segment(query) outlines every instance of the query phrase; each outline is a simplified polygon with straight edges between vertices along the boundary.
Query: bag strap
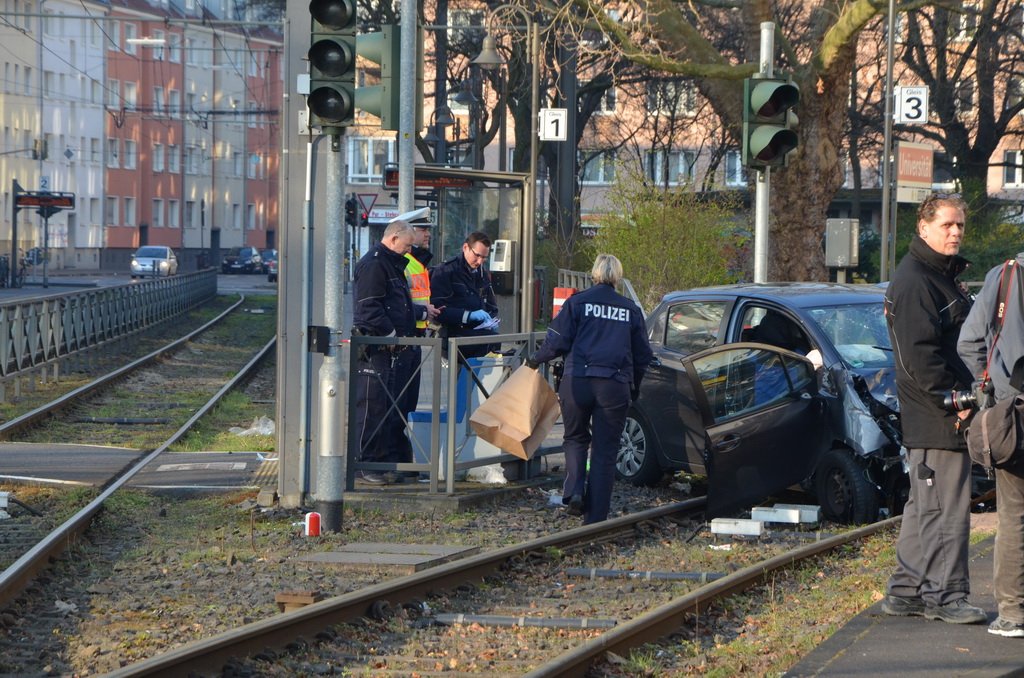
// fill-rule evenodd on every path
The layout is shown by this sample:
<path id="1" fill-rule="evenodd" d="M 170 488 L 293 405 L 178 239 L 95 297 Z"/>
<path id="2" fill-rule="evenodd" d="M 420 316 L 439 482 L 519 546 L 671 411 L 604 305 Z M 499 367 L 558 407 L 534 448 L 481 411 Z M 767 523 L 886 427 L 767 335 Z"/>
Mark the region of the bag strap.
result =
<path id="1" fill-rule="evenodd" d="M 993 316 L 990 324 L 993 334 L 993 338 L 988 352 L 985 370 L 982 377 L 983 382 L 989 379 L 989 367 L 1005 320 L 1006 308 L 1014 280 L 1020 276 L 1016 275 L 1018 268 L 1017 262 L 1014 258 L 1006 261 L 1000 274 L 999 288 L 997 294 L 996 303 L 993 309 Z"/>

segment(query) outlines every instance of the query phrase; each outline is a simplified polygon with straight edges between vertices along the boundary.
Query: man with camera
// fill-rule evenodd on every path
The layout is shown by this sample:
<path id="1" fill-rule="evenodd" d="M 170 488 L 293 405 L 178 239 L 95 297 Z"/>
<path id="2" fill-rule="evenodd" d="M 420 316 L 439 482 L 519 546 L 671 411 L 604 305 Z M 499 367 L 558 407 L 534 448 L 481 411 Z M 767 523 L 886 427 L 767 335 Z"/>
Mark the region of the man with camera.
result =
<path id="1" fill-rule="evenodd" d="M 966 205 L 958 195 L 934 193 L 919 206 L 917 231 L 886 292 L 885 311 L 895 356 L 897 390 L 900 404 L 903 439 L 907 452 L 910 488 L 897 545 L 897 567 L 889 579 L 882 609 L 888 615 L 917 616 L 959 624 L 981 623 L 987 618 L 983 610 L 969 604 L 968 543 L 970 524 L 970 461 L 960 427 L 970 411 L 946 409 L 943 399 L 953 391 L 969 389 L 973 376 L 956 351 L 958 335 L 972 304 L 957 278 L 968 262 L 958 255 L 964 232 Z"/>
<path id="2" fill-rule="evenodd" d="M 1021 393 L 1021 371 L 1024 366 L 1024 313 L 1021 280 L 1021 267 L 1024 263 L 1024 253 L 1019 253 L 1014 261 L 994 267 L 986 275 L 984 285 L 961 331 L 958 346 L 959 353 L 978 381 L 988 387 L 997 403 Z M 994 470 L 995 476 L 998 525 L 995 542 L 994 565 L 994 592 L 998 609 L 998 618 L 989 625 L 989 633 L 1005 637 L 1024 637 L 1024 500 L 1024 467 L 1018 462 Z M 960 400 L 985 406 L 986 392 L 962 394 Z"/>

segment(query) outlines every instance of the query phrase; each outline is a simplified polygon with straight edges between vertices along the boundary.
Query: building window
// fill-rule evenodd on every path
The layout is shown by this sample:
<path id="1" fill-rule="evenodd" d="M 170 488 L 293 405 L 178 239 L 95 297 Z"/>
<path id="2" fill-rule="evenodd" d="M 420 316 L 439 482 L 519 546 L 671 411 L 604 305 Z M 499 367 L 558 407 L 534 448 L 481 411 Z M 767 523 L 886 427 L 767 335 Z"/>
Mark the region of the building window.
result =
<path id="1" fill-rule="evenodd" d="M 120 84 L 119 80 L 111 79 L 108 83 L 106 104 L 110 106 L 121 107 Z"/>
<path id="2" fill-rule="evenodd" d="M 255 230 L 257 225 L 256 222 L 256 208 L 255 204 L 249 203 L 246 207 L 246 230 Z"/>
<path id="3" fill-rule="evenodd" d="M 194 175 L 199 173 L 200 163 L 200 149 L 194 146 L 190 146 L 186 148 L 186 170 L 188 174 Z"/>
<path id="4" fill-rule="evenodd" d="M 1020 150 L 1010 150 L 1004 152 L 1004 186 L 1010 188 L 1018 188 L 1024 186 L 1024 151 Z"/>
<path id="5" fill-rule="evenodd" d="M 179 150 L 177 145 L 167 145 L 167 161 L 168 171 L 174 173 L 179 173 L 181 168 Z"/>
<path id="6" fill-rule="evenodd" d="M 697 105 L 697 91 L 695 85 L 689 81 L 657 81 L 648 83 L 647 100 L 647 110 L 651 113 L 660 113 L 675 116 L 691 116 L 695 114 Z"/>
<path id="7" fill-rule="evenodd" d="M 977 26 L 979 7 L 977 2 L 964 2 L 959 11 L 949 13 L 950 18 L 949 23 L 949 29 L 951 40 L 964 42 L 972 40 L 976 32 Z"/>
<path id="8" fill-rule="evenodd" d="M 107 168 L 116 168 L 120 167 L 119 156 L 119 139 L 115 138 L 107 138 Z"/>
<path id="9" fill-rule="evenodd" d="M 90 162 L 98 163 L 102 161 L 102 154 L 100 142 L 100 139 L 96 138 L 90 138 Z"/>
<path id="10" fill-rule="evenodd" d="M 135 141 L 126 139 L 124 142 L 124 153 L 123 166 L 127 169 L 135 169 L 137 165 L 137 144 Z"/>
<path id="11" fill-rule="evenodd" d="M 742 160 L 740 151 L 736 150 L 731 150 L 726 153 L 726 159 L 725 170 L 726 174 L 725 181 L 728 186 L 735 186 L 746 185 L 747 181 L 746 170 L 741 161 Z"/>
<path id="12" fill-rule="evenodd" d="M 154 199 L 152 202 L 152 225 L 155 227 L 161 227 L 165 224 L 163 215 L 164 203 L 162 199 Z"/>
<path id="13" fill-rule="evenodd" d="M 184 226 L 187 230 L 195 227 L 195 220 L 194 218 L 196 202 L 190 200 L 185 202 L 183 220 L 184 218 Z"/>
<path id="14" fill-rule="evenodd" d="M 177 34 L 170 34 L 167 39 L 168 41 L 168 53 L 169 61 L 173 63 L 181 63 L 181 45 L 180 47 L 181 36 Z"/>
<path id="15" fill-rule="evenodd" d="M 249 161 L 247 165 L 247 178 L 251 179 L 255 179 L 258 173 L 258 169 L 260 165 L 260 158 L 259 154 L 253 153 L 249 157 Z"/>
<path id="16" fill-rule="evenodd" d="M 124 84 L 124 106 L 129 109 L 135 109 L 137 106 L 137 96 L 138 84 L 135 82 L 126 82 Z"/>
<path id="17" fill-rule="evenodd" d="M 581 169 L 581 180 L 583 184 L 611 184 L 615 179 L 615 168 L 616 156 L 614 151 L 608 150 L 581 150 L 579 158 L 579 165 Z"/>
<path id="18" fill-rule="evenodd" d="M 975 112 L 975 89 L 973 80 L 963 80 L 957 85 L 955 102 L 957 113 L 962 116 L 969 115 Z"/>
<path id="19" fill-rule="evenodd" d="M 385 163 L 389 162 L 394 152 L 394 141 L 385 139 L 352 137 L 349 144 L 348 172 L 349 170 L 348 183 L 375 183 L 381 181 Z"/>
<path id="20" fill-rule="evenodd" d="M 133 40 L 137 38 L 137 25 L 130 23 L 126 23 L 124 26 L 124 36 L 125 42 L 124 53 L 133 55 L 137 53 L 137 46 L 131 42 Z"/>
<path id="21" fill-rule="evenodd" d="M 674 185 L 692 183 L 694 176 L 694 166 L 697 155 L 692 151 L 672 151 L 658 150 L 648 152 L 646 157 L 647 161 L 646 173 L 648 178 L 656 185 Z"/>
<path id="22" fill-rule="evenodd" d="M 165 108 L 165 91 L 163 87 L 158 86 L 153 88 L 153 101 L 154 113 L 161 115 L 166 113 Z"/>
<path id="23" fill-rule="evenodd" d="M 106 32 L 109 37 L 109 41 L 107 45 L 108 50 L 116 51 L 120 51 L 120 30 L 121 26 L 120 22 L 115 20 L 110 22 L 109 30 Z"/>
<path id="24" fill-rule="evenodd" d="M 238 203 L 233 203 L 231 206 L 231 215 L 230 222 L 233 228 L 237 230 L 241 229 L 242 224 L 241 219 L 242 218 L 241 207 Z"/>
<path id="25" fill-rule="evenodd" d="M 164 46 L 161 44 L 152 46 L 152 58 L 157 61 L 164 61 Z M 164 32 L 160 30 L 153 30 L 151 37 L 155 40 L 161 40 L 166 41 Z"/>
<path id="26" fill-rule="evenodd" d="M 616 112 L 616 104 L 617 98 L 616 89 L 613 85 L 604 92 L 600 100 L 596 113 L 605 114 L 611 114 Z"/>
<path id="27" fill-rule="evenodd" d="M 169 91 L 168 98 L 169 112 L 173 115 L 177 115 L 181 113 L 180 108 L 181 104 L 180 91 L 175 89 Z"/>
<path id="28" fill-rule="evenodd" d="M 99 198 L 90 198 L 89 209 L 90 224 L 101 224 L 102 215 L 100 209 L 100 202 Z"/>
<path id="29" fill-rule="evenodd" d="M 175 200 L 168 200 L 167 226 L 171 228 L 179 228 L 180 221 L 179 216 L 179 201 Z"/>
<path id="30" fill-rule="evenodd" d="M 118 204 L 118 198 L 109 196 L 106 198 L 105 223 L 109 225 L 119 225 Z"/>
<path id="31" fill-rule="evenodd" d="M 164 147 L 160 144 L 154 144 L 152 151 L 152 168 L 153 172 L 160 172 L 164 171 L 165 160 L 164 151 Z"/>
<path id="32" fill-rule="evenodd" d="M 132 227 L 136 225 L 136 203 L 135 198 L 129 197 L 124 197 L 124 225 L 127 226 Z"/>

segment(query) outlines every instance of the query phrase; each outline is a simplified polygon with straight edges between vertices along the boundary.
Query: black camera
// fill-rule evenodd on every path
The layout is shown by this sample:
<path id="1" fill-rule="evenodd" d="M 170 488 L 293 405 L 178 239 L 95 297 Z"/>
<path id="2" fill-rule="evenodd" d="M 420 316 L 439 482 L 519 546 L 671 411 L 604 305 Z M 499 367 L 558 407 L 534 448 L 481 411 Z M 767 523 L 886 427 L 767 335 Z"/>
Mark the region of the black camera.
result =
<path id="1" fill-rule="evenodd" d="M 971 409 L 975 409 L 978 405 L 978 398 L 976 392 L 972 390 L 954 390 L 945 396 L 943 403 L 944 408 L 950 411 L 961 411 Z"/>
<path id="2" fill-rule="evenodd" d="M 960 411 L 990 407 L 994 404 L 993 389 L 990 379 L 979 382 L 976 382 L 970 390 L 954 390 L 945 396 L 943 406 L 950 411 Z"/>

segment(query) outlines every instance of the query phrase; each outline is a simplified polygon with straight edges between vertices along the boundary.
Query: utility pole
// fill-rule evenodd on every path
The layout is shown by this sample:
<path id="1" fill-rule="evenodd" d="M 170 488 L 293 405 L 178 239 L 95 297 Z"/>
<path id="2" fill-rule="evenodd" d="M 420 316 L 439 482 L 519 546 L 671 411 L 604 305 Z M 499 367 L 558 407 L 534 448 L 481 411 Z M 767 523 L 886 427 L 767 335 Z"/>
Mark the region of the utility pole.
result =
<path id="1" fill-rule="evenodd" d="M 422 102 L 416 100 L 415 87 L 410 95 L 402 97 L 400 110 L 398 140 L 398 162 L 399 168 L 398 213 L 410 212 L 414 207 L 414 165 L 415 111 L 414 106 L 422 106 Z M 400 33 L 401 51 L 400 66 L 402 83 L 416 83 L 416 78 L 418 33 L 417 26 L 417 0 L 401 0 Z"/>
<path id="2" fill-rule="evenodd" d="M 769 236 L 769 226 L 771 167 L 765 167 L 757 173 L 755 196 L 755 230 L 754 253 L 754 283 L 763 283 L 767 281 Z M 774 74 L 773 62 L 774 48 L 774 22 L 762 22 L 760 26 L 760 75 L 765 78 L 771 78 Z"/>

